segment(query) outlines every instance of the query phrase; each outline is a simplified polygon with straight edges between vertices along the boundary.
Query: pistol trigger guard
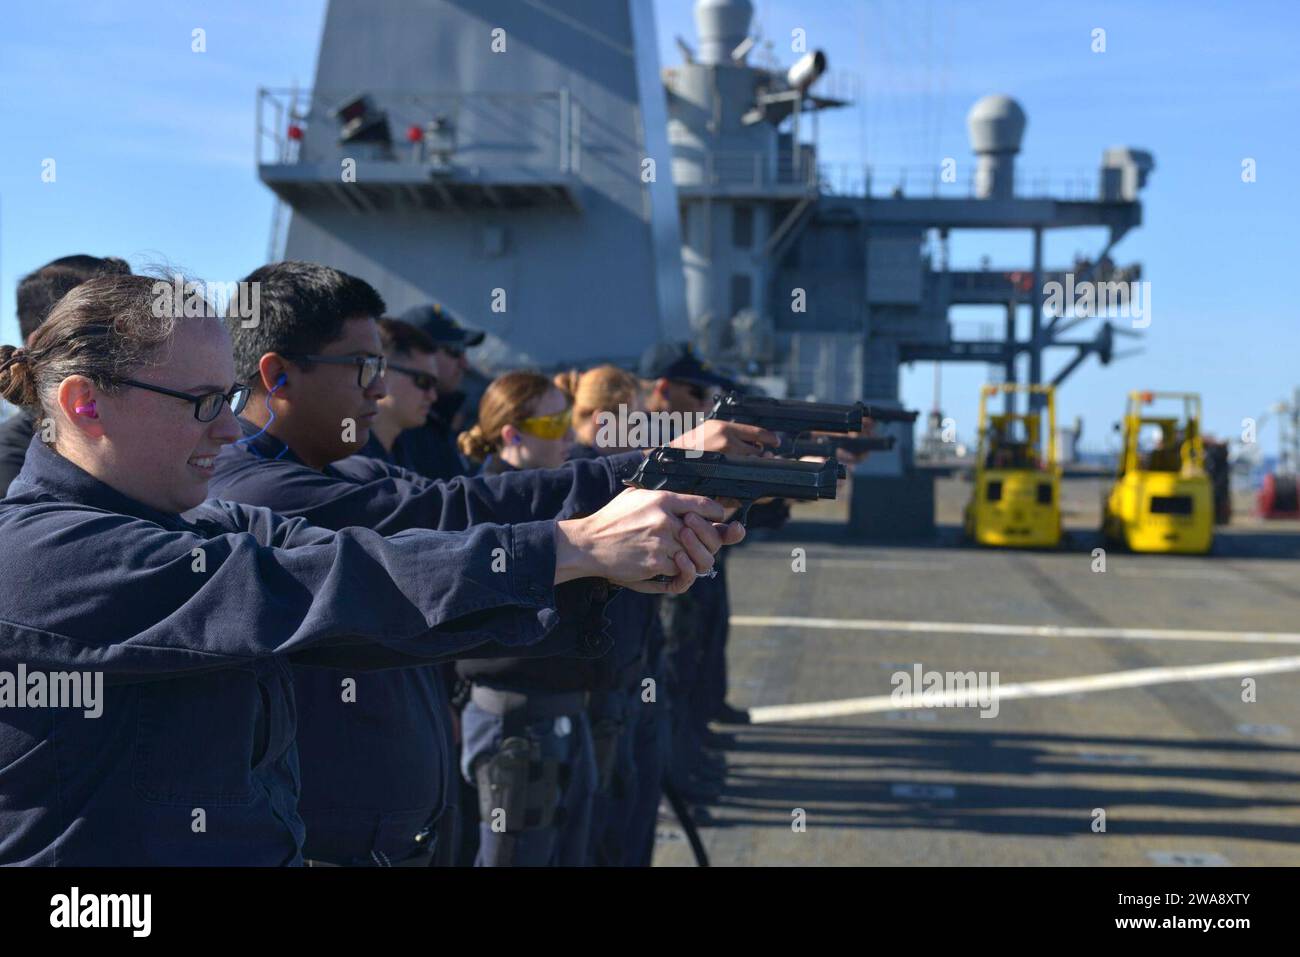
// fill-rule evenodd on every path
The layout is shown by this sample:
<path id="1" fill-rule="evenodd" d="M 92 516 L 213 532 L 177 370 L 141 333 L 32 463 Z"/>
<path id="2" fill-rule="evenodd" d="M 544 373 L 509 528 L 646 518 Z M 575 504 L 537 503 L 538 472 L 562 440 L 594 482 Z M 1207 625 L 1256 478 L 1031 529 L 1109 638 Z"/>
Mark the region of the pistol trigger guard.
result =
<path id="1" fill-rule="evenodd" d="M 741 504 L 739 513 L 736 520 L 739 521 L 742 526 L 747 528 L 747 523 L 750 510 L 754 503 L 753 501 L 746 501 Z"/>

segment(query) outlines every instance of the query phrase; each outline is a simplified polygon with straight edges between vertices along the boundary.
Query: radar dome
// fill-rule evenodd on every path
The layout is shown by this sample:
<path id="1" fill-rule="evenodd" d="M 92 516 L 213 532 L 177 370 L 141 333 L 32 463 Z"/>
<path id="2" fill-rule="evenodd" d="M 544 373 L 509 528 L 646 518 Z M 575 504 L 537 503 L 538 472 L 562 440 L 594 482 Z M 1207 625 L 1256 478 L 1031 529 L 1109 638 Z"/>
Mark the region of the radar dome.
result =
<path id="1" fill-rule="evenodd" d="M 977 153 L 1014 153 L 1019 151 L 1027 120 L 1025 112 L 1015 100 L 1005 95 L 989 95 L 977 101 L 968 114 L 967 121 L 969 135 L 973 151 Z"/>

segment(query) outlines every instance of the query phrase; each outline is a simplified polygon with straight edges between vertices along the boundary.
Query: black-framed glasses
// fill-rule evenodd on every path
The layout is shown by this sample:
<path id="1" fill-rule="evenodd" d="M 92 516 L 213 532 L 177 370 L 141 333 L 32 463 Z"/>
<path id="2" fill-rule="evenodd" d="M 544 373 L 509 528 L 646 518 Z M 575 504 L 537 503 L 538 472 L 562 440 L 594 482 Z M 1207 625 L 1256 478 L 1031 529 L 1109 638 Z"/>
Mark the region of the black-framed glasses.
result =
<path id="1" fill-rule="evenodd" d="M 358 365 L 358 384 L 363 390 L 371 387 L 377 379 L 384 375 L 387 365 L 386 357 L 379 355 L 335 356 L 283 354 L 284 358 L 296 361 L 320 363 L 330 365 Z"/>
<path id="2" fill-rule="evenodd" d="M 195 418 L 201 422 L 211 422 L 218 416 L 223 405 L 228 403 L 233 414 L 238 415 L 246 405 L 252 390 L 246 385 L 236 384 L 227 392 L 211 392 L 195 395 L 131 379 L 117 379 L 122 384 L 186 400 L 193 404 Z"/>
<path id="3" fill-rule="evenodd" d="M 427 391 L 437 388 L 437 379 L 433 374 L 421 369 L 396 364 L 389 362 L 387 366 L 387 371 L 401 373 L 410 377 L 418 389 Z"/>

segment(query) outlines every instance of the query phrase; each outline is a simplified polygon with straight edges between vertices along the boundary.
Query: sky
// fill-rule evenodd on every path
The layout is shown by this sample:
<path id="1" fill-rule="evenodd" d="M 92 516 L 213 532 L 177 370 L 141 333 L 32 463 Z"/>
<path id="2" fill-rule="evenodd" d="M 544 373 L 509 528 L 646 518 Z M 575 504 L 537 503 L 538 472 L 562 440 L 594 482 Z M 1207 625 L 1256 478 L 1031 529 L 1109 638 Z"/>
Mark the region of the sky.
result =
<path id="1" fill-rule="evenodd" d="M 1144 220 L 1111 254 L 1118 263 L 1141 262 L 1150 292 L 1150 317 L 1139 355 L 1101 367 L 1093 357 L 1065 383 L 1057 402 L 1062 423 L 1084 420 L 1083 446 L 1104 449 L 1129 389 L 1200 390 L 1210 431 L 1237 436 L 1244 418 L 1258 416 L 1300 384 L 1300 322 L 1292 293 L 1300 212 L 1300 72 L 1293 64 L 1300 38 L 1300 4 L 1284 0 L 1107 2 L 908 0 L 754 0 L 760 42 L 751 56 L 791 63 L 793 29 L 829 57 L 828 91 L 849 94 L 856 102 L 821 119 L 820 158 L 836 170 L 930 168 L 951 156 L 963 178 L 972 163 L 964 117 L 975 100 L 991 92 L 1012 95 L 1029 116 L 1018 168 L 1045 172 L 1053 181 L 1094 176 L 1104 148 L 1125 144 L 1153 152 L 1156 165 L 1143 196 Z M 39 4 L 8 4 L 0 53 L 0 339 L 15 342 L 14 287 L 19 276 L 46 261 L 73 252 L 125 256 L 135 265 L 171 266 L 212 281 L 234 281 L 266 260 L 273 208 L 270 192 L 257 181 L 254 160 L 256 90 L 311 83 L 325 7 L 323 0 L 226 0 L 221 4 L 161 0 L 114 2 L 45 0 Z M 952 265 L 974 268 L 986 254 L 995 269 L 1030 265 L 1029 234 L 954 233 Z M 973 431 L 978 385 L 989 377 L 986 366 L 949 364 L 942 369 L 942 406 L 964 437 Z M 694 44 L 693 0 L 655 0 L 661 64 L 679 63 L 675 34 Z M 1044 247 L 1049 268 L 1101 250 L 1102 229 L 1049 232 Z M 928 410 L 933 402 L 934 365 L 918 363 L 902 372 L 904 404 Z M 1001 310 L 966 309 L 952 313 L 958 337 L 974 337 L 987 322 L 1000 329 Z M 1070 355 L 1062 350 L 1046 358 L 1049 377 Z M 1256 181 L 1242 182 L 1242 162 L 1254 160 Z M 203 29 L 206 51 L 193 52 L 193 30 Z M 1105 30 L 1105 52 L 1094 52 L 1096 29 Z M 1267 425 L 1261 439 L 1271 452 L 1275 434 Z M 1091 338 L 1096 321 L 1073 332 Z"/>

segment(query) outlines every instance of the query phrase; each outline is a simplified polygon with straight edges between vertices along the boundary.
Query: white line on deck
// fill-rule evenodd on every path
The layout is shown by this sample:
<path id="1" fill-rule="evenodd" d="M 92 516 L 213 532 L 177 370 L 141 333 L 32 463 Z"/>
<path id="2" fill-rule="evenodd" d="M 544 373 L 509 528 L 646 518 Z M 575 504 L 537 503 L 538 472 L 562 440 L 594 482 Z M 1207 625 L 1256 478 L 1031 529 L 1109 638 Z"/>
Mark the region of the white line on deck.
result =
<path id="1" fill-rule="evenodd" d="M 783 627 L 848 631 L 902 632 L 941 634 L 986 635 L 1017 637 L 1121 639 L 1126 640 L 1180 640 L 1240 643 L 1300 644 L 1300 632 L 1262 632 L 1177 629 L 1116 628 L 1033 625 L 895 620 L 814 618 L 780 616 L 734 615 L 729 619 L 732 627 Z"/>
<path id="2" fill-rule="evenodd" d="M 1232 661 L 1200 665 L 1148 668 L 1068 678 L 998 685 L 996 697 L 999 702 L 1018 698 L 1045 697 L 1161 684 L 1295 671 L 1300 671 L 1300 655 L 1276 658 Z M 956 695 L 966 695 L 966 691 L 950 691 L 924 702 L 920 693 L 903 697 L 902 701 L 895 701 L 892 694 L 800 704 L 756 707 L 749 710 L 750 722 L 756 724 L 784 721 L 810 720 L 859 714 L 959 704 Z"/>
<path id="3" fill-rule="evenodd" d="M 1249 584 L 1250 580 L 1240 576 L 1225 576 L 1222 571 L 1186 569 L 1149 569 L 1113 568 L 1105 574 L 1126 578 L 1150 578 L 1216 581 L 1221 583 L 1228 582 L 1234 584 Z"/>
<path id="4" fill-rule="evenodd" d="M 949 569 L 951 565 L 945 562 L 936 562 L 847 558 L 828 558 L 809 556 L 807 562 L 810 569 L 826 566 L 851 567 L 878 570 L 919 570 L 928 571 Z"/>

